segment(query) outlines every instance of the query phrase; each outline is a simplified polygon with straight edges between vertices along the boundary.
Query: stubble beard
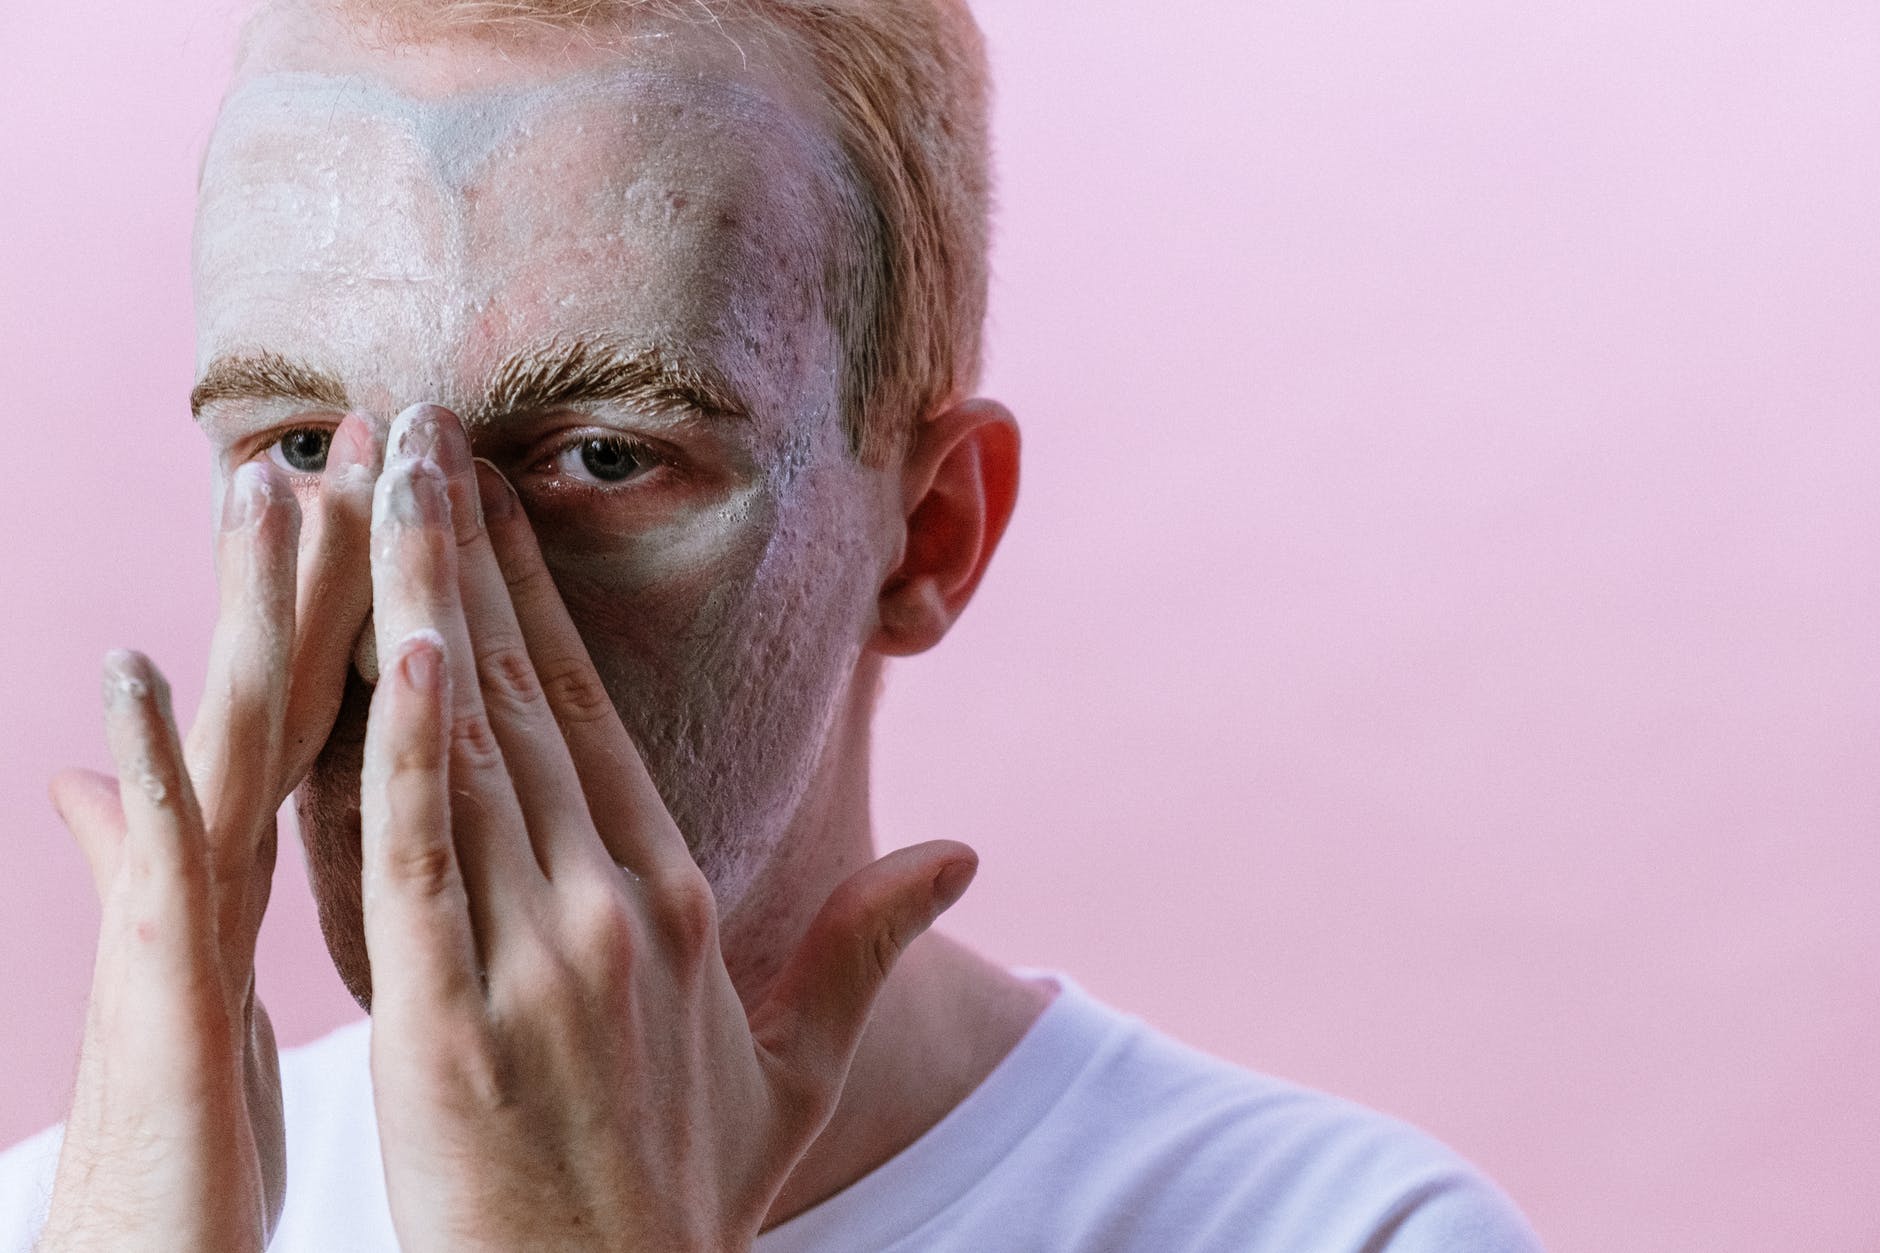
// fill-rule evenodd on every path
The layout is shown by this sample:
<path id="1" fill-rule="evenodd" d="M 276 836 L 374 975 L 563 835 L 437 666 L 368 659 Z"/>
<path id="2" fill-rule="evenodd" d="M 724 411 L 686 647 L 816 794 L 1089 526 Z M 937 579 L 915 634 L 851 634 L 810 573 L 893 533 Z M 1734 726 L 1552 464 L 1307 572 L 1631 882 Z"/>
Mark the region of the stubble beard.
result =
<path id="1" fill-rule="evenodd" d="M 734 643 L 722 634 L 668 678 L 601 667 L 601 677 L 667 808 L 715 894 L 721 917 L 740 904 L 786 837 L 819 765 L 854 672 L 859 649 L 806 649 L 788 631 L 804 624 L 787 613 L 766 615 L 769 627 Z M 372 980 L 364 934 L 360 784 L 372 687 L 353 670 L 332 733 L 295 797 L 300 832 L 323 937 L 344 985 L 361 1007 L 370 1011 Z"/>

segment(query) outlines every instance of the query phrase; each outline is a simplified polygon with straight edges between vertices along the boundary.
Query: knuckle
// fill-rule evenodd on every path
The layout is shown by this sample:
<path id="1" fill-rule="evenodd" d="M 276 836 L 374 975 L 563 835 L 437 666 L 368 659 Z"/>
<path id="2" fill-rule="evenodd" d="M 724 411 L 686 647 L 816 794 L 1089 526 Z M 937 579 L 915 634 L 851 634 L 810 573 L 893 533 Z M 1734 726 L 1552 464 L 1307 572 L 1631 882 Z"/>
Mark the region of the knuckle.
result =
<path id="1" fill-rule="evenodd" d="M 502 760 L 501 750 L 488 717 L 482 710 L 460 714 L 452 722 L 450 736 L 453 757 L 465 766 L 477 769 L 500 767 Z"/>
<path id="2" fill-rule="evenodd" d="M 806 1065 L 781 1067 L 772 1073 L 772 1090 L 778 1105 L 785 1114 L 786 1124 L 819 1130 L 834 1112 L 836 1090 L 823 1078 L 820 1067 L 833 1064 L 829 1058 L 811 1057 Z"/>
<path id="3" fill-rule="evenodd" d="M 578 899 L 572 909 L 573 946 L 581 967 L 596 972 L 617 972 L 632 964 L 638 944 L 633 914 L 618 892 L 607 888 L 597 887 Z"/>
<path id="4" fill-rule="evenodd" d="M 864 947 L 865 972 L 877 983 L 885 981 L 900 958 L 905 946 L 898 932 L 894 928 L 883 927 L 875 930 Z"/>
<path id="5" fill-rule="evenodd" d="M 393 776 L 405 776 L 434 773 L 443 767 L 442 745 L 431 736 L 413 736 L 402 738 L 392 746 L 390 766 Z"/>
<path id="6" fill-rule="evenodd" d="M 563 660 L 545 667 L 539 676 L 539 680 L 558 721 L 565 726 L 590 724 L 618 715 L 612 700 L 591 664 L 581 658 Z"/>
<path id="7" fill-rule="evenodd" d="M 716 901 L 709 884 L 695 866 L 689 867 L 661 877 L 651 885 L 651 911 L 663 937 L 671 948 L 685 960 L 701 961 L 717 950 L 717 912 Z"/>
<path id="8" fill-rule="evenodd" d="M 560 595 L 547 569 L 540 561 L 519 561 L 511 559 L 499 560 L 506 585 L 516 600 Z M 505 552 L 498 555 L 504 558 L 513 558 L 513 553 Z"/>
<path id="9" fill-rule="evenodd" d="M 514 1105 L 519 1098 L 516 1067 L 485 1030 L 465 1025 L 445 1034 L 440 1040 L 448 1045 L 437 1054 L 444 1059 L 442 1073 L 447 1091 L 443 1103 L 465 1113 L 485 1113 L 504 1110 Z"/>
<path id="10" fill-rule="evenodd" d="M 447 840 L 428 839 L 411 843 L 395 842 L 386 850 L 384 872 L 387 878 L 407 893 L 425 899 L 434 899 L 448 894 L 456 882 L 456 869 L 453 849 Z"/>
<path id="11" fill-rule="evenodd" d="M 526 649 L 513 641 L 490 648 L 478 660 L 479 680 L 484 691 L 518 707 L 533 704 L 542 697 L 542 689 Z"/>

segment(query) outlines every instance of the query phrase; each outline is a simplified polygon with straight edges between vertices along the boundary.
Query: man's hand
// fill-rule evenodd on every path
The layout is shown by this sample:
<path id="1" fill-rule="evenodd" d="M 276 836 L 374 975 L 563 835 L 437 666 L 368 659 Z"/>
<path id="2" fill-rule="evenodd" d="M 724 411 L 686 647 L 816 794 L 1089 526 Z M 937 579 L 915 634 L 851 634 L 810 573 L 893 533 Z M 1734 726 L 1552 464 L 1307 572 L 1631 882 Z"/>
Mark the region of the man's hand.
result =
<path id="1" fill-rule="evenodd" d="M 970 848 L 942 842 L 896 852 L 857 873 L 831 896 L 760 1007 L 747 1016 L 720 955 L 715 901 L 597 677 L 508 484 L 491 469 L 475 467 L 455 417 L 423 406 L 399 418 L 376 500 L 372 559 L 381 674 L 370 716 L 362 789 L 365 919 L 374 986 L 372 1068 L 393 1219 L 405 1250 L 623 1249 L 720 1250 L 749 1247 L 782 1184 L 831 1114 L 874 997 L 899 953 L 966 889 L 976 863 Z"/>
<path id="2" fill-rule="evenodd" d="M 114 653 L 105 666 L 106 726 L 118 778 L 71 770 L 53 780 L 53 800 L 87 856 L 102 906 L 100 937 L 80 1069 L 41 1250 L 189 1250 L 235 1253 L 263 1250 L 280 1214 L 286 1180 L 278 1060 L 268 1017 L 254 994 L 253 961 L 276 852 L 275 812 L 308 768 L 336 715 L 353 641 L 364 624 L 371 585 L 356 556 L 365 542 L 376 448 L 362 418 L 342 423 L 310 542 L 312 560 L 298 563 L 299 509 L 281 478 L 262 463 L 242 466 L 229 485 L 216 549 L 220 604 L 204 699 L 186 751 L 178 739 L 164 679 L 142 655 Z"/>

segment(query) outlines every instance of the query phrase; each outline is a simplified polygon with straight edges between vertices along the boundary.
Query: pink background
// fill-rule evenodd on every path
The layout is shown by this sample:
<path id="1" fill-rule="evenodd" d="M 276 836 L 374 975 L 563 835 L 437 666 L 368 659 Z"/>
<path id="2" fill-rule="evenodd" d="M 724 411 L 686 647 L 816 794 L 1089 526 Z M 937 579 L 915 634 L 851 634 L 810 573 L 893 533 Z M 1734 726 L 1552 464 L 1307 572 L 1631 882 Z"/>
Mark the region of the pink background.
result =
<path id="1" fill-rule="evenodd" d="M 1429 1126 L 1498 1176 L 1557 1250 L 1848 1250 L 1880 1248 L 1880 910 L 1880 654 L 1880 9 L 1864 1 L 1367 4 L 980 0 L 1001 76 L 1002 212 L 989 386 L 1026 420 L 1029 470 L 1019 521 L 973 612 L 939 654 L 897 668 L 881 737 L 879 821 L 889 843 L 959 835 L 981 848 L 986 869 L 953 926 L 1005 960 L 1067 968 L 1098 993 L 1228 1057 L 1345 1093 Z M 41 798 L 56 764 L 103 761 L 93 675 L 107 646 L 136 643 L 194 691 L 211 613 L 205 454 L 182 405 L 192 368 L 186 249 L 193 175 L 227 57 L 229 0 L 0 6 L 0 390 L 10 410 L 1 469 L 0 802 L 7 817 L 0 889 L 0 1140 L 56 1118 L 68 1090 L 96 916 L 82 864 Z M 348 1017 L 290 858 L 265 940 L 265 991 L 290 1042 Z"/>

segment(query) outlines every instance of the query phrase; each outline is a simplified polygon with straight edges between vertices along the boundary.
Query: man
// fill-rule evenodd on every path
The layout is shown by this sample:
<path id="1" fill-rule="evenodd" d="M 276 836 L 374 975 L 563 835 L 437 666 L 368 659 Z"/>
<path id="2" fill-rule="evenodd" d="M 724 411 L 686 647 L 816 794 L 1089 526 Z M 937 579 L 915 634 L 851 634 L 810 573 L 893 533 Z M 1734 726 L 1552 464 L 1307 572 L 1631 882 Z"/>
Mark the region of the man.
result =
<path id="1" fill-rule="evenodd" d="M 174 733 L 160 676 L 134 653 L 106 661 L 106 723 L 118 776 L 61 775 L 53 797 L 91 862 L 105 912 L 77 1092 L 65 1129 L 9 1156 L 0 1208 L 21 1240 L 64 1249 L 1125 1249 L 1531 1249 L 1532 1235 L 1490 1184 L 1418 1134 L 1367 1112 L 1205 1059 L 1094 1003 L 1061 978 L 1008 973 L 926 930 L 972 880 L 972 851 L 945 841 L 874 858 L 867 808 L 869 720 L 885 660 L 937 644 L 971 597 L 1014 507 L 1019 436 L 1005 409 L 972 397 L 985 295 L 986 204 L 984 63 L 970 17 L 948 0 L 759 0 L 674 4 L 565 0 L 277 0 L 255 18 L 203 172 L 196 247 L 200 371 L 193 404 L 218 458 L 221 607 L 203 708 L 185 746 Z M 332 957 L 371 1018 L 279 1063 L 251 974 L 281 802 L 293 792 Z"/>

